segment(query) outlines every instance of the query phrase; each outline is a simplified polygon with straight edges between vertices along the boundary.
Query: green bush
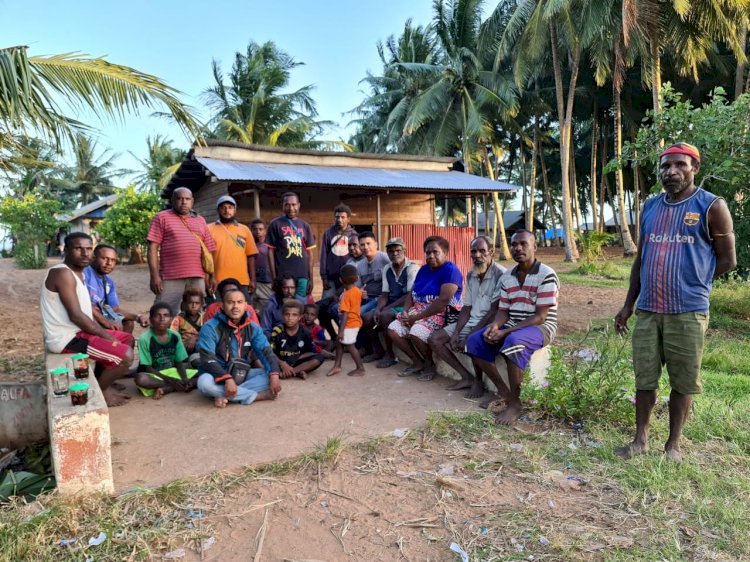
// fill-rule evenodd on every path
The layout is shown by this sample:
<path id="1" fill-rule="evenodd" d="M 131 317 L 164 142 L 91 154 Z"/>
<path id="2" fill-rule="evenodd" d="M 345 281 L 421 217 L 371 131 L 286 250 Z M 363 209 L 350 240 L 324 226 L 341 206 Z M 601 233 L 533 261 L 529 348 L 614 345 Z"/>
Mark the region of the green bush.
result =
<path id="1" fill-rule="evenodd" d="M 44 269 L 47 265 L 46 245 L 41 243 L 31 243 L 24 241 L 19 241 L 16 246 L 14 254 L 17 265 L 22 269 Z"/>
<path id="2" fill-rule="evenodd" d="M 608 423 L 616 425 L 631 425 L 634 421 L 634 382 L 630 346 L 625 340 L 610 329 L 600 330 L 589 330 L 579 342 L 567 348 L 552 347 L 552 361 L 545 382 L 540 385 L 529 382 L 523 386 L 523 399 L 546 414 L 570 422 L 587 422 L 593 420 L 599 423 Z"/>

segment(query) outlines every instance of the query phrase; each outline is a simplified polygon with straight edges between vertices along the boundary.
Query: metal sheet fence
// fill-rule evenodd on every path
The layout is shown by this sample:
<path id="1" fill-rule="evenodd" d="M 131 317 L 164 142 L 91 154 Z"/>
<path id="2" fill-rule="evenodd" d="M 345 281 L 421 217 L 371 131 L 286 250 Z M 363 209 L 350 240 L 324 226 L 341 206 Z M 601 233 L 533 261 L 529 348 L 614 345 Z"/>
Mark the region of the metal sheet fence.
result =
<path id="1" fill-rule="evenodd" d="M 423 242 L 430 236 L 441 236 L 449 241 L 450 245 L 449 259 L 458 266 L 464 275 L 471 269 L 470 242 L 475 236 L 474 228 L 460 227 L 442 227 L 425 224 L 416 224 L 412 225 L 389 225 L 390 238 L 399 237 L 403 239 L 407 247 L 407 255 L 411 259 L 424 264 Z"/>

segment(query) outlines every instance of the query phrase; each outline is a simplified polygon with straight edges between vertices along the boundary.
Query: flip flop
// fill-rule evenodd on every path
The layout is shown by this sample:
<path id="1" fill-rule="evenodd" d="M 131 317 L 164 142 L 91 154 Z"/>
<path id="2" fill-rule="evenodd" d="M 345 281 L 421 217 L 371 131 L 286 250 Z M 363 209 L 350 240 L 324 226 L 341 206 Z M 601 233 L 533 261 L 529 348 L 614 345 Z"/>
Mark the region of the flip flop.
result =
<path id="1" fill-rule="evenodd" d="M 398 360 L 394 359 L 386 358 L 379 360 L 376 365 L 376 369 L 377 368 L 381 369 L 390 367 L 395 365 L 398 364 Z"/>
<path id="2" fill-rule="evenodd" d="M 418 381 L 427 382 L 432 380 L 437 376 L 437 372 L 432 371 L 430 372 L 425 372 L 423 371 L 421 375 L 417 378 Z"/>
<path id="3" fill-rule="evenodd" d="M 417 375 L 421 375 L 423 372 L 423 368 L 408 367 L 399 373 L 398 374 L 399 377 L 408 377 Z"/>

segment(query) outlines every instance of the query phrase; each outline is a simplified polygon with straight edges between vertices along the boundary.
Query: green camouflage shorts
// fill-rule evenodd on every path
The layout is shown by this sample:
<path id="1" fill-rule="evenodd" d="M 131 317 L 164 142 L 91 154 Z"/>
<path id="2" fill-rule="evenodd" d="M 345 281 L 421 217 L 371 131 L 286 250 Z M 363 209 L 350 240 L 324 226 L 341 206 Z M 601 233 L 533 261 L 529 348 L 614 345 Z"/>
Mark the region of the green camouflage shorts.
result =
<path id="1" fill-rule="evenodd" d="M 708 314 L 692 312 L 679 314 L 661 314 L 640 310 L 636 310 L 637 319 L 632 338 L 636 386 L 637 390 L 654 390 L 658 389 L 663 366 L 666 365 L 671 388 L 678 393 L 688 395 L 701 393 L 700 369 L 703 352 L 705 332 L 708 326 Z"/>

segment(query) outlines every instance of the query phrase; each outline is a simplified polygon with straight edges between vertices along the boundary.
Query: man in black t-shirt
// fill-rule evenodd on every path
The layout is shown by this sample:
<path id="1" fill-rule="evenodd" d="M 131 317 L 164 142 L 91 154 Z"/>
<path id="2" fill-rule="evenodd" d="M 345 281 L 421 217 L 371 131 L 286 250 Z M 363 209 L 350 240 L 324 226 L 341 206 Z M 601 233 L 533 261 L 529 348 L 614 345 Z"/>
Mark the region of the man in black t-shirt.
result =
<path id="1" fill-rule="evenodd" d="M 271 337 L 271 345 L 279 361 L 281 372 L 281 378 L 298 377 L 306 380 L 308 373 L 318 368 L 326 358 L 320 354 L 316 353 L 316 347 L 310 332 L 304 327 L 300 323 L 304 308 L 300 302 L 292 299 L 285 301 L 282 309 L 283 323 L 274 327 Z"/>
<path id="2" fill-rule="evenodd" d="M 269 224 L 265 242 L 268 249 L 268 259 L 272 278 L 276 279 L 286 274 L 292 275 L 297 281 L 296 294 L 303 297 L 313 292 L 313 264 L 310 251 L 316 247 L 315 239 L 309 224 L 298 217 L 300 206 L 298 195 L 290 192 L 282 195 L 282 208 L 284 215 L 276 218 Z"/>

